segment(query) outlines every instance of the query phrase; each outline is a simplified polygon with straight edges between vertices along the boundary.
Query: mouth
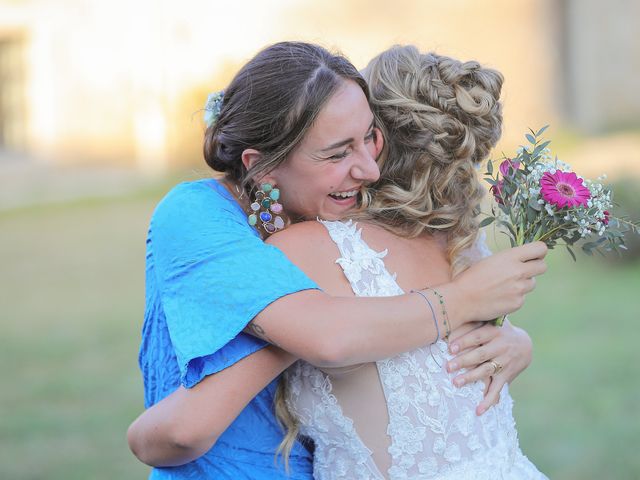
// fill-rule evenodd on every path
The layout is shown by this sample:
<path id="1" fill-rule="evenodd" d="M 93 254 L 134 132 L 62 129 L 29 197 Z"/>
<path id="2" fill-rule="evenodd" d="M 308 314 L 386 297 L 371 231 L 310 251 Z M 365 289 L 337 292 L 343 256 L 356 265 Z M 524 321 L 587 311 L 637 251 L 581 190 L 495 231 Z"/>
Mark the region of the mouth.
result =
<path id="1" fill-rule="evenodd" d="M 343 191 L 335 192 L 330 193 L 329 196 L 335 201 L 342 203 L 350 203 L 356 200 L 357 196 L 360 191 L 359 187 L 358 189 L 347 190 Z"/>

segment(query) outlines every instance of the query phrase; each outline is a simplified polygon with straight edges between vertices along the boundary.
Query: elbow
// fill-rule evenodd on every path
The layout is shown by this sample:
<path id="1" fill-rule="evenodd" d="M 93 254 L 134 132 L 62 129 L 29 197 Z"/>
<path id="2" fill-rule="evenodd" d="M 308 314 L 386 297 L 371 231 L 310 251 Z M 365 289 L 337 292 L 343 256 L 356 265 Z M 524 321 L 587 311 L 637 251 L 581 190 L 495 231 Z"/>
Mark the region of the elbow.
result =
<path id="1" fill-rule="evenodd" d="M 178 428 L 169 439 L 170 449 L 176 453 L 177 461 L 172 462 L 172 465 L 162 465 L 165 466 L 172 466 L 181 465 L 197 459 L 203 455 L 213 447 L 218 439 L 218 435 L 213 434 L 210 432 L 198 432 L 197 429 Z"/>
<path id="2" fill-rule="evenodd" d="M 177 427 L 171 429 L 163 435 L 151 433 L 150 441 L 145 441 L 145 437 L 134 422 L 127 431 L 127 438 L 129 447 L 134 456 L 143 463 L 152 467 L 170 467 L 183 465 L 197 459 L 213 447 L 218 437 L 209 433 L 200 435 L 196 430 Z"/>
<path id="3" fill-rule="evenodd" d="M 355 363 L 351 359 L 351 351 L 348 347 L 347 342 L 337 337 L 320 339 L 313 345 L 312 349 L 313 353 L 312 358 L 305 358 L 308 362 L 317 367 L 326 368 L 333 368 L 345 366 Z"/>
<path id="4" fill-rule="evenodd" d="M 150 466 L 154 466 L 147 450 L 145 447 L 137 428 L 137 421 L 134 421 L 129 427 L 127 431 L 127 439 L 128 445 L 130 450 L 137 459 L 142 462 Z"/>

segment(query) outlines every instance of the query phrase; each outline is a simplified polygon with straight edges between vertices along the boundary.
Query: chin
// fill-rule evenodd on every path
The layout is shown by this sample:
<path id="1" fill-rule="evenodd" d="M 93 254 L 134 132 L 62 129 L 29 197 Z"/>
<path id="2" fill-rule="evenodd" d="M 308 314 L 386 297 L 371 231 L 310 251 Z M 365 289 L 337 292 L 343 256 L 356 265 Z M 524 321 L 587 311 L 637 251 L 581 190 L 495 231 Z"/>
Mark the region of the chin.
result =
<path id="1" fill-rule="evenodd" d="M 323 214 L 319 215 L 319 218 L 324 219 L 322 220 L 335 221 L 341 220 L 353 209 L 345 209 L 344 211 L 338 212 L 327 212 Z"/>

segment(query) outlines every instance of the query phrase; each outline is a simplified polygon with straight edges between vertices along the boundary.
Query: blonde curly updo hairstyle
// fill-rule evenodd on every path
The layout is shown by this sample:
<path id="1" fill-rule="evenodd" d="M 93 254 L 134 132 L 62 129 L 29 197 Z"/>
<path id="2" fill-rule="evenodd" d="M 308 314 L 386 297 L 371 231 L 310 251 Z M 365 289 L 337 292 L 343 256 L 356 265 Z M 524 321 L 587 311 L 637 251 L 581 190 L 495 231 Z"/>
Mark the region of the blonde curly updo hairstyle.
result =
<path id="1" fill-rule="evenodd" d="M 385 148 L 378 162 L 381 170 L 380 179 L 365 193 L 360 217 L 401 236 L 414 237 L 426 232 L 445 231 L 447 236 L 448 254 L 454 275 L 468 266 L 459 254 L 474 243 L 478 230 L 476 215 L 484 191 L 477 176 L 476 168 L 500 139 L 502 122 L 502 106 L 499 100 L 503 79 L 499 72 L 483 67 L 476 61 L 461 62 L 452 58 L 431 53 L 423 54 L 414 46 L 396 46 L 382 53 L 372 60 L 363 73 L 369 85 L 372 107 L 385 138 Z"/>
<path id="2" fill-rule="evenodd" d="M 447 236 L 448 254 L 454 275 L 466 268 L 465 257 L 458 254 L 473 244 L 477 235 L 477 209 L 484 192 L 475 169 L 495 145 L 501 134 L 502 108 L 499 100 L 503 79 L 499 72 L 481 67 L 477 62 L 460 62 L 454 59 L 433 54 L 422 54 L 413 46 L 397 46 L 384 52 L 372 60 L 363 73 L 368 83 L 372 108 L 385 139 L 385 147 L 378 161 L 381 171 L 380 179 L 364 192 L 361 208 L 353 217 L 379 225 L 402 237 L 414 237 L 426 232 L 444 231 Z M 298 431 L 298 424 L 288 410 L 286 403 L 288 380 L 280 381 L 275 403 L 277 416 L 287 433 L 279 448 L 286 461 Z"/>

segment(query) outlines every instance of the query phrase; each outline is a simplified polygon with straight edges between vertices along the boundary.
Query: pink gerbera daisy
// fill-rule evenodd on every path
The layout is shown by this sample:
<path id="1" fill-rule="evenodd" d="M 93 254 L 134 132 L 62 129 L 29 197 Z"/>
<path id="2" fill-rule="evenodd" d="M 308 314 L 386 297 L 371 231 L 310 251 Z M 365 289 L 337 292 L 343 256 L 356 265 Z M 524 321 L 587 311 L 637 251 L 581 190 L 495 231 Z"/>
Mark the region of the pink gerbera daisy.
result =
<path id="1" fill-rule="evenodd" d="M 545 172 L 540 181 L 542 198 L 547 202 L 561 208 L 567 207 L 586 206 L 591 196 L 589 191 L 584 185 L 582 179 L 572 172 L 563 172 L 558 170 L 554 173 Z"/>

